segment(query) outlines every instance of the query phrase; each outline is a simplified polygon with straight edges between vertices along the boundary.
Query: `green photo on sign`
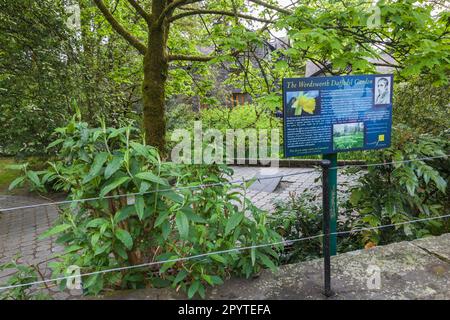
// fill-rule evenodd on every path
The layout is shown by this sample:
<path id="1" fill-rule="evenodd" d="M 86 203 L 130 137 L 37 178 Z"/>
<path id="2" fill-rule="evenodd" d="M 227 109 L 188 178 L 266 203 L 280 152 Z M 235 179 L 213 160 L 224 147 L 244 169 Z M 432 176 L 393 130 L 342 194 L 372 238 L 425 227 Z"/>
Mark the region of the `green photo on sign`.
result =
<path id="1" fill-rule="evenodd" d="M 364 145 L 364 122 L 357 122 L 353 123 L 333 124 L 333 149 L 337 151 L 340 150 L 345 150 L 362 148 Z"/>

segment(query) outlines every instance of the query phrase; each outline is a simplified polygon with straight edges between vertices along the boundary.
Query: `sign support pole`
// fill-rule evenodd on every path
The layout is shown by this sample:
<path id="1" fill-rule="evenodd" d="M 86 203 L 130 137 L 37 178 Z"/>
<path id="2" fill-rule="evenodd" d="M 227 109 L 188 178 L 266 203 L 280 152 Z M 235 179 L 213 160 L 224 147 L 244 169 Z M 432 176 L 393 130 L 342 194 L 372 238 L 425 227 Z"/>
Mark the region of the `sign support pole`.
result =
<path id="1" fill-rule="evenodd" d="M 330 255 L 336 255 L 337 251 L 337 235 L 333 233 L 336 233 L 337 227 L 337 153 L 332 153 L 323 155 L 323 160 L 329 160 L 330 162 L 329 173 L 328 177 L 327 182 L 323 181 L 324 186 L 327 188 L 329 196 L 328 198 L 330 211 L 329 224 L 330 222 L 330 233 L 332 233 L 330 237 Z"/>
<path id="2" fill-rule="evenodd" d="M 322 200 L 323 222 L 323 248 L 324 270 L 324 290 L 323 294 L 327 297 L 331 297 L 333 293 L 331 289 L 331 268 L 330 239 L 330 194 L 328 186 L 329 186 L 331 160 L 322 160 Z"/>

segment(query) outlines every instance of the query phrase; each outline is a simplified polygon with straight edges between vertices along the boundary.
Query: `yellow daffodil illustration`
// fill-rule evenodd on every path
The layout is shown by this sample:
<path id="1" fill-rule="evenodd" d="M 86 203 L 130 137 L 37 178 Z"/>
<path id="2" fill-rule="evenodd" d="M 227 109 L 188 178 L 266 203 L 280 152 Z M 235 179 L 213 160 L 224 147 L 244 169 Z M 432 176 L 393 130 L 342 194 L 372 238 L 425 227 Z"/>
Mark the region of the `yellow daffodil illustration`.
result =
<path id="1" fill-rule="evenodd" d="M 316 106 L 316 102 L 315 98 L 307 96 L 308 95 L 300 95 L 294 103 L 295 113 L 296 116 L 301 115 L 303 111 L 309 114 L 314 114 L 314 113 Z"/>

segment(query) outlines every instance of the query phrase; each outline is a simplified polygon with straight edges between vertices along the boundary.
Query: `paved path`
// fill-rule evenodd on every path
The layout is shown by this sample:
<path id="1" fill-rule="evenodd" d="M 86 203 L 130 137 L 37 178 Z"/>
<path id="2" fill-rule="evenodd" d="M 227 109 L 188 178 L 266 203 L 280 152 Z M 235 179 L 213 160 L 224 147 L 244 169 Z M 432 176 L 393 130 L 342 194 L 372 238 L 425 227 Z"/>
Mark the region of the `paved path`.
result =
<path id="1" fill-rule="evenodd" d="M 0 213 L 0 263 L 6 262 L 15 255 L 20 253 L 22 256 L 17 262 L 29 264 L 34 264 L 41 261 L 42 258 L 46 258 L 49 253 L 56 252 L 61 249 L 54 243 L 53 239 L 38 240 L 38 236 L 52 225 L 58 216 L 58 212 L 56 206 L 44 206 L 36 208 L 14 210 Z M 14 207 L 49 202 L 46 200 L 34 197 L 16 196 L 0 196 L 0 207 Z"/>
<path id="2" fill-rule="evenodd" d="M 284 202 L 293 194 L 299 195 L 307 189 L 314 193 L 321 194 L 321 171 L 310 168 L 283 168 L 261 167 L 249 167 L 235 166 L 231 168 L 234 170 L 233 180 L 238 180 L 240 179 L 249 180 L 256 176 L 272 176 L 289 175 L 282 178 L 278 187 L 271 193 L 258 190 L 252 190 L 250 187 L 247 192 L 247 196 L 252 199 L 253 203 L 258 207 L 264 210 L 273 211 L 275 203 L 279 201 Z M 342 175 L 338 175 L 338 183 L 341 188 L 345 188 L 353 181 L 348 176 Z"/>
<path id="3" fill-rule="evenodd" d="M 50 278 L 51 274 L 47 264 L 53 257 L 57 253 L 62 251 L 64 248 L 56 244 L 54 237 L 41 240 L 38 239 L 39 235 L 52 226 L 57 218 L 59 213 L 56 206 L 43 206 L 41 207 L 0 212 L 0 263 L 10 262 L 14 258 L 18 256 L 17 262 L 21 264 L 38 266 L 40 270 L 45 278 Z M 6 208 L 30 205 L 49 202 L 50 201 L 34 196 L 20 196 L 0 195 L 0 208 Z M 70 296 L 70 292 L 59 292 L 56 287 L 48 292 L 56 299 L 64 299 Z M 0 287 L 4 282 L 7 278 L 15 270 L 7 269 L 0 272 Z M 77 296 L 79 293 L 72 292 Z"/>

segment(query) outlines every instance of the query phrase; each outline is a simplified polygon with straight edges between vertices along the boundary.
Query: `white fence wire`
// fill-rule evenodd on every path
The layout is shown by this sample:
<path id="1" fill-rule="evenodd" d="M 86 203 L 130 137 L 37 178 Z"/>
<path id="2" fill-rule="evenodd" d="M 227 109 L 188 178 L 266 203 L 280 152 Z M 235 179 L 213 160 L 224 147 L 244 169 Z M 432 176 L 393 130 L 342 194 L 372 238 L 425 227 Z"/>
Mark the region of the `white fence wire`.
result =
<path id="1" fill-rule="evenodd" d="M 201 254 L 159 261 L 155 261 L 134 265 L 119 267 L 96 271 L 72 275 L 58 277 L 25 283 L 0 287 L 1 291 L 22 287 L 28 287 L 71 279 L 89 276 L 133 269 L 142 268 L 168 263 L 172 263 L 208 257 L 208 256 L 226 254 L 265 247 L 270 247 L 282 245 L 290 245 L 297 242 L 310 240 L 335 235 L 347 235 L 359 232 L 396 227 L 409 224 L 434 220 L 450 218 L 450 214 L 445 215 L 423 218 L 373 227 L 358 228 L 345 231 L 339 231 L 326 234 L 322 234 L 306 237 L 250 246 L 238 247 L 230 249 L 204 253 Z M 88 198 L 51 202 L 39 204 L 6 208 L 0 208 L 0 212 L 10 211 L 40 207 L 45 206 L 67 204 L 77 202 L 94 201 L 94 200 L 115 198 L 149 194 L 160 192 L 199 188 L 204 188 L 229 184 L 241 184 L 253 181 L 294 176 L 310 173 L 318 173 L 317 169 L 300 172 L 281 175 L 265 176 L 258 178 L 237 180 L 210 184 L 202 184 L 194 186 L 190 186 L 176 187 L 163 190 L 154 190 L 142 193 L 133 193 L 110 196 Z M 347 165 L 330 168 L 331 169 L 337 169 L 345 167 L 367 167 L 392 165 L 417 161 L 424 161 L 441 158 L 446 158 L 450 155 L 437 156 L 382 163 L 361 165 Z"/>

